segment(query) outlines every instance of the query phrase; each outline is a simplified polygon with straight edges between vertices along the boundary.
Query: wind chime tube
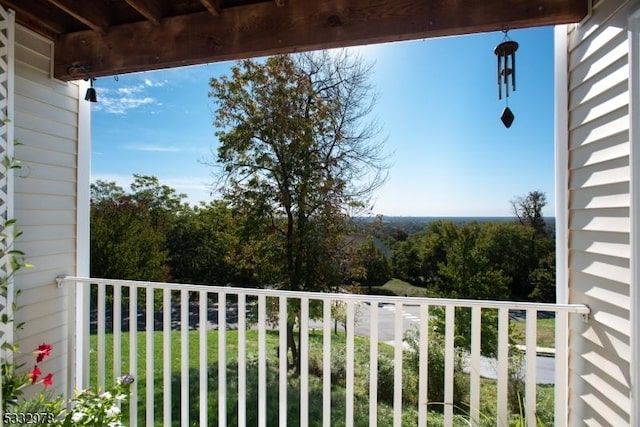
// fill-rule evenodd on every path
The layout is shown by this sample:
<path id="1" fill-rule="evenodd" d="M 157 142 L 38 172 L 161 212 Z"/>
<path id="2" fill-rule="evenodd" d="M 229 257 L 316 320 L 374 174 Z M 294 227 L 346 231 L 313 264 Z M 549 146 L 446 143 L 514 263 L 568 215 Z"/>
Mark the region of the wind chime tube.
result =
<path id="1" fill-rule="evenodd" d="M 502 97 L 502 85 L 500 69 L 501 69 L 501 55 L 497 55 L 497 76 L 498 82 L 497 80 L 498 86 L 499 98 L 501 101 Z"/>
<path id="2" fill-rule="evenodd" d="M 511 53 L 512 62 L 511 66 L 512 72 L 511 81 L 512 79 L 512 87 L 514 92 L 516 89 L 516 57 L 515 59 L 516 50 L 513 50 L 512 55 Z"/>
<path id="3" fill-rule="evenodd" d="M 507 52 L 505 52 L 504 55 L 504 67 L 503 71 L 504 75 L 504 80 L 506 97 L 508 100 L 509 94 L 509 77 L 510 71 L 509 56 Z"/>

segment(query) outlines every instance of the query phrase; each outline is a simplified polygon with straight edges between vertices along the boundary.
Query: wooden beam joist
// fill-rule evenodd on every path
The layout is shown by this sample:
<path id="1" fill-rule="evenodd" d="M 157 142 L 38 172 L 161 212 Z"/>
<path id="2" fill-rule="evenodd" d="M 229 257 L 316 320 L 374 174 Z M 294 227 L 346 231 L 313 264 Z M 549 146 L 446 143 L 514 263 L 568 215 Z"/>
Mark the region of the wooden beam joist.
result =
<path id="1" fill-rule="evenodd" d="M 162 18 L 164 14 L 164 9 L 162 5 L 159 0 L 125 0 L 127 4 L 128 4 L 133 8 L 140 14 L 155 25 L 159 26 Z"/>
<path id="2" fill-rule="evenodd" d="M 16 20 L 25 24 L 36 23 L 43 33 L 57 35 L 63 33 L 67 30 L 63 24 L 64 20 L 61 16 L 62 12 L 53 13 L 46 7 L 37 1 L 31 2 L 27 5 L 23 0 L 2 0 L 1 4 L 6 8 L 13 9 L 16 13 Z"/>
<path id="3" fill-rule="evenodd" d="M 220 15 L 220 11 L 221 11 L 219 3 L 219 0 L 200 0 L 201 2 L 207 9 L 211 15 L 216 16 Z"/>
<path id="4" fill-rule="evenodd" d="M 88 31 L 63 35 L 56 42 L 55 76 L 63 80 L 70 80 L 74 78 L 68 71 L 72 64 L 88 64 L 94 76 L 108 75 L 307 50 L 492 31 L 577 22 L 587 14 L 587 0 L 515 0 L 508 2 L 501 0 L 444 0 L 436 1 L 414 0 L 376 0 L 326 1 L 288 0 L 286 8 L 275 7 L 269 2 L 238 8 L 225 9 L 224 14 L 216 17 L 207 12 L 165 18 L 160 26 L 153 26 L 146 22 L 113 26 L 105 36 Z"/>
<path id="5" fill-rule="evenodd" d="M 88 2 L 86 1 L 62 0 L 48 0 L 48 2 L 54 5 L 98 33 L 106 33 L 111 21 L 112 11 L 108 4 L 105 3 L 101 0 Z"/>

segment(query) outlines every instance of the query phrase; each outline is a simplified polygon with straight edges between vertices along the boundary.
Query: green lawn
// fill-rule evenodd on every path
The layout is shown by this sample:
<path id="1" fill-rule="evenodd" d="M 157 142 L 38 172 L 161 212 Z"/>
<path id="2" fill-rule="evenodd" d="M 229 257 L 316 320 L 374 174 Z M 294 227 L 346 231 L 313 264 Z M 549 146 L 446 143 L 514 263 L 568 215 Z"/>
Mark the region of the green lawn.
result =
<path id="1" fill-rule="evenodd" d="M 384 291 L 380 293 L 390 294 L 398 296 L 421 297 L 437 297 L 432 293 L 428 289 L 412 285 L 406 282 L 399 279 L 391 279 L 383 285 L 378 287 L 374 287 L 374 289 L 378 289 Z"/>
<path id="2" fill-rule="evenodd" d="M 537 319 L 537 345 L 540 347 L 555 348 L 555 318 L 549 318 L 547 319 Z M 526 323 L 523 321 L 513 321 L 511 323 L 515 333 L 519 339 L 516 340 L 516 344 L 525 344 L 525 333 Z"/>
<path id="3" fill-rule="evenodd" d="M 311 427 L 322 425 L 322 332 L 310 332 L 309 367 L 309 419 Z M 345 334 L 332 334 L 332 426 L 345 426 Z M 369 398 L 368 387 L 369 339 L 356 336 L 355 345 L 355 426 L 367 426 Z M 278 332 L 267 331 L 267 425 L 277 425 L 278 415 Z M 237 351 L 237 331 L 227 331 L 227 426 L 237 426 L 237 382 L 238 374 Z M 247 354 L 247 425 L 257 425 L 257 331 L 248 331 L 246 340 Z M 217 425 L 218 399 L 218 332 L 212 330 L 207 333 L 208 399 L 209 425 Z M 199 425 L 199 350 L 198 331 L 189 331 L 189 403 L 190 425 Z M 179 426 L 181 378 L 180 371 L 180 332 L 175 330 L 172 334 L 171 361 L 172 425 Z M 157 425 L 162 425 L 163 380 L 163 358 L 168 356 L 162 350 L 162 332 L 154 332 L 154 412 Z M 146 401 L 146 334 L 139 331 L 137 339 L 138 352 L 136 382 L 138 402 L 138 425 L 145 425 L 144 412 L 150 403 Z M 379 426 L 392 425 L 393 414 L 392 403 L 393 372 L 379 372 L 378 421 Z M 299 379 L 290 372 L 288 380 L 288 420 L 292 426 L 299 425 L 299 406 L 300 394 Z M 482 413 L 487 414 L 486 425 L 496 424 L 491 415 L 495 410 L 495 381 L 481 380 Z M 113 354 L 112 350 L 113 336 L 108 333 L 105 340 L 107 351 L 106 363 L 107 385 L 112 381 Z M 412 426 L 417 424 L 417 404 L 411 403 L 403 408 L 403 425 Z M 122 373 L 129 373 L 129 333 L 122 333 Z M 550 406 L 538 410 L 553 411 L 553 388 L 539 387 L 539 400 L 550 402 Z M 393 348 L 382 342 L 379 346 L 379 358 L 393 359 Z M 96 352 L 92 349 L 90 361 L 92 384 L 95 388 Z M 429 412 L 429 425 L 442 425 L 442 415 L 436 412 Z M 456 416 L 455 426 L 468 425 L 463 416 Z M 90 336 L 91 349 L 97 348 L 97 336 Z M 123 421 L 128 425 L 128 408 L 125 403 Z M 403 394 L 411 392 L 405 384 Z M 406 396 L 415 396 L 415 392 Z"/>

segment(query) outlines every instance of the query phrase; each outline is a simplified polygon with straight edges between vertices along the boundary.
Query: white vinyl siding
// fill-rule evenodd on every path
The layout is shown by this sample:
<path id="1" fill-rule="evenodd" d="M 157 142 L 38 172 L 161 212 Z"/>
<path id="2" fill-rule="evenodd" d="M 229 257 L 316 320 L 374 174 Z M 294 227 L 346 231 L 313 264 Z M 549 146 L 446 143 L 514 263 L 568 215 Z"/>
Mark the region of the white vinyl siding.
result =
<path id="1" fill-rule="evenodd" d="M 22 168 L 16 172 L 15 189 L 15 216 L 23 233 L 18 242 L 18 248 L 24 251 L 32 268 L 21 271 L 16 280 L 16 288 L 22 291 L 16 302 L 22 307 L 17 316 L 19 321 L 25 321 L 25 328 L 15 333 L 24 355 L 19 359 L 28 366 L 33 365 L 32 349 L 43 342 L 53 344 L 52 357 L 39 367 L 43 373 L 53 372 L 55 391 L 65 392 L 67 384 L 69 313 L 67 289 L 56 287 L 55 277 L 76 272 L 76 219 L 78 115 L 78 84 L 64 83 L 51 78 L 52 46 L 50 42 L 17 25 L 15 57 L 16 70 L 14 134 L 19 142 L 15 151 L 16 156 L 22 163 Z"/>
<path id="2" fill-rule="evenodd" d="M 630 213 L 629 72 L 627 22 L 631 10 L 638 7 L 639 1 L 602 0 L 594 2 L 592 13 L 586 21 L 571 28 L 568 40 L 568 131 L 568 233 L 569 272 L 568 277 L 568 302 L 586 304 L 592 309 L 588 325 L 579 325 L 575 319 L 570 332 L 569 395 L 569 425 L 629 425 L 631 418 L 630 346 L 631 326 Z"/>

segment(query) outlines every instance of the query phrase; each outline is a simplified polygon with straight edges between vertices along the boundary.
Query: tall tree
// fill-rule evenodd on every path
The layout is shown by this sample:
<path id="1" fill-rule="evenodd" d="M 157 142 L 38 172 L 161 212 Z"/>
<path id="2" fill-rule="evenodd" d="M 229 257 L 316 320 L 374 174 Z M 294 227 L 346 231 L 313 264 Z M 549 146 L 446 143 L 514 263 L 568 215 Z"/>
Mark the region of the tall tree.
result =
<path id="1" fill-rule="evenodd" d="M 387 166 L 377 124 L 368 118 L 376 99 L 368 79 L 373 67 L 342 51 L 276 56 L 261 62 L 245 60 L 233 67 L 231 77 L 212 78 L 210 95 L 216 102 L 215 124 L 220 143 L 215 161 L 221 191 L 233 207 L 270 221 L 277 244 L 268 250 L 280 252 L 277 283 L 283 288 L 291 290 L 316 290 L 339 285 L 339 248 L 342 236 L 346 229 L 348 215 L 353 209 L 366 206 L 370 196 L 384 181 Z M 289 322 L 289 344 L 296 365 L 298 360 L 293 334 L 294 319 Z"/>
<path id="2" fill-rule="evenodd" d="M 530 226 L 535 229 L 537 234 L 545 234 L 546 228 L 542 210 L 546 204 L 546 196 L 544 192 L 536 191 L 532 191 L 523 197 L 521 196 L 517 197 L 511 201 L 513 211 L 519 222 L 523 225 Z"/>
<path id="3" fill-rule="evenodd" d="M 98 181 L 91 185 L 91 206 L 90 267 L 92 277 L 141 280 L 166 280 L 167 275 L 165 235 L 154 227 L 149 209 L 145 206 L 138 203 L 120 187 L 113 182 Z"/>

